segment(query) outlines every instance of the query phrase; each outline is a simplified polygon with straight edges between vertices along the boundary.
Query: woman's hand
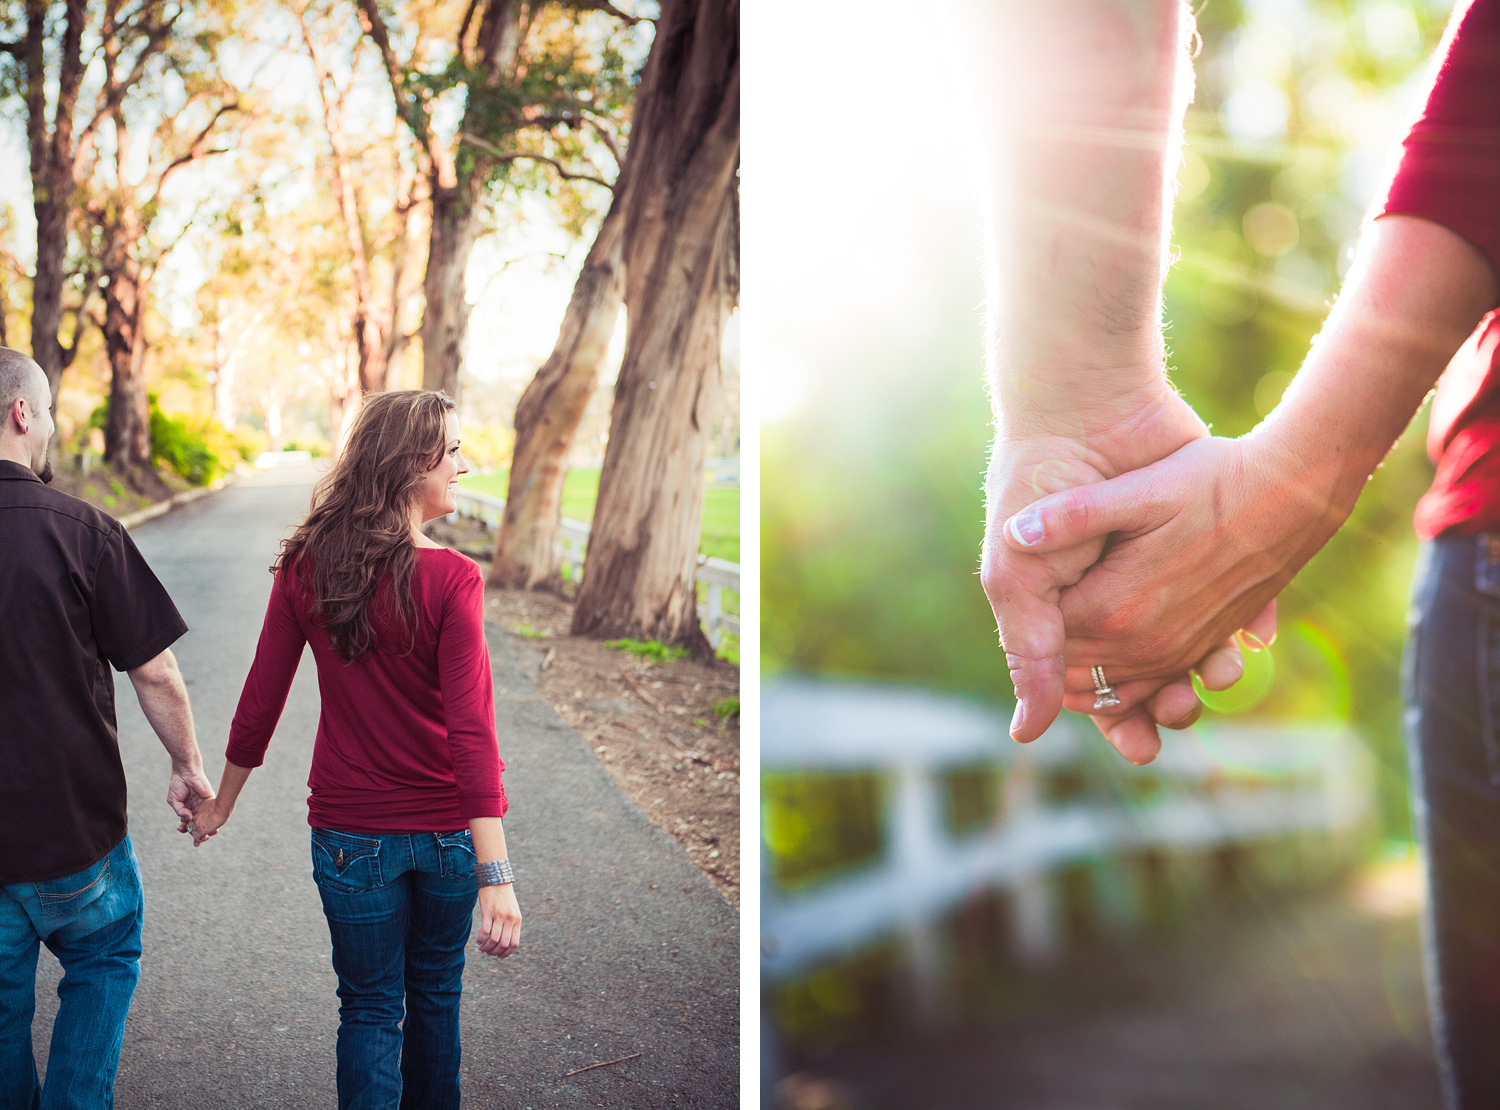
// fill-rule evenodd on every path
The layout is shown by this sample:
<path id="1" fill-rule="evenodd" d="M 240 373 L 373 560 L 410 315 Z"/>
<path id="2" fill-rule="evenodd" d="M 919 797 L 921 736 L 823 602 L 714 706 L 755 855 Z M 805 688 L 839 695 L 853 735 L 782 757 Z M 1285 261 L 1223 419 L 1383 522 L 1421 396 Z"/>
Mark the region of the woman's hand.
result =
<path id="1" fill-rule="evenodd" d="M 212 836 L 226 823 L 233 810 L 233 803 L 219 796 L 200 803 L 193 813 L 192 819 L 180 826 L 179 831 L 192 833 L 194 847 L 199 846 Z"/>
<path id="2" fill-rule="evenodd" d="M 480 886 L 478 900 L 481 916 L 481 927 L 476 941 L 481 951 L 501 959 L 508 957 L 517 951 L 520 943 L 522 917 L 512 883 Z"/>

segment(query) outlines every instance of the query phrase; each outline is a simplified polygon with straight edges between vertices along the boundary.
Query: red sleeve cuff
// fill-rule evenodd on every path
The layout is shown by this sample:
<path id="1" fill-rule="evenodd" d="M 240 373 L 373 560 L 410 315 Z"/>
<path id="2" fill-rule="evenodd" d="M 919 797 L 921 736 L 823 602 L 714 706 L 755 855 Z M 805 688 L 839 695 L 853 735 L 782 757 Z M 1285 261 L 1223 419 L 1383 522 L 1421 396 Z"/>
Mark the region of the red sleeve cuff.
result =
<path id="1" fill-rule="evenodd" d="M 459 796 L 459 805 L 460 815 L 466 820 L 477 818 L 503 818 L 508 810 L 508 801 L 503 791 L 497 794 L 463 795 Z"/>

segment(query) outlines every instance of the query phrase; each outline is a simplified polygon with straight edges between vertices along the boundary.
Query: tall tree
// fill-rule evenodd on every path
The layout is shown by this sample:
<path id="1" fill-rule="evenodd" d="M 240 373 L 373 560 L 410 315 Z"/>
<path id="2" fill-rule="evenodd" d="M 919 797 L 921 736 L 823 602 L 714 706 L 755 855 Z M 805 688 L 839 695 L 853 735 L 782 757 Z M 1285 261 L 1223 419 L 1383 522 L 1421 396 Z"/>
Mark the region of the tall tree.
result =
<path id="1" fill-rule="evenodd" d="M 75 357 L 91 285 L 85 280 L 79 288 L 80 302 L 64 307 L 64 292 L 69 282 L 69 246 L 77 212 L 75 197 L 84 184 L 102 130 L 148 73 L 154 59 L 164 51 L 183 8 L 166 0 L 144 0 L 131 6 L 123 0 L 106 0 L 91 14 L 86 0 L 65 0 L 61 5 L 42 0 L 26 0 L 22 16 L 3 18 L 17 38 L 0 42 L 0 52 L 11 57 L 10 77 L 24 100 L 37 245 L 32 295 L 31 338 L 33 356 L 47 374 L 55 401 L 62 373 Z M 89 79 L 92 62 L 108 59 L 111 78 L 102 82 Z M 59 338 L 65 313 L 74 314 L 72 334 L 66 347 Z"/>
<path id="2" fill-rule="evenodd" d="M 385 390 L 391 361 L 407 339 L 400 330 L 400 309 L 403 299 L 413 213 L 420 199 L 397 158 L 391 178 L 394 191 L 391 271 L 385 297 L 378 294 L 369 222 L 362 200 L 356 165 L 346 122 L 350 86 L 340 87 L 322 57 L 327 47 L 315 41 L 307 11 L 298 14 L 304 47 L 314 69 L 323 121 L 332 159 L 332 183 L 350 257 L 350 275 L 354 302 L 352 323 L 358 361 L 355 376 L 360 395 Z M 355 46 L 349 69 L 357 74 L 359 49 Z"/>
<path id="3" fill-rule="evenodd" d="M 521 159 L 550 165 L 563 180 L 582 179 L 607 184 L 580 153 L 579 131 L 587 126 L 608 139 L 614 103 L 628 99 L 627 74 L 611 51 L 607 66 L 581 67 L 576 45 L 547 32 L 558 18 L 573 22 L 579 10 L 602 10 L 632 25 L 640 21 L 602 2 L 555 6 L 518 0 L 469 0 L 450 57 L 439 73 L 424 72 L 415 56 L 404 61 L 397 54 L 378 0 L 357 0 L 362 25 L 382 54 L 398 113 L 411 130 L 422 152 L 432 207 L 421 329 L 424 388 L 444 390 L 457 398 L 471 307 L 466 298 L 465 279 L 472 250 L 483 229 L 484 193 L 503 168 Z M 447 134 L 434 121 L 433 103 L 439 95 L 461 89 L 464 108 L 457 129 Z"/>
<path id="4" fill-rule="evenodd" d="M 686 645 L 698 655 L 711 652 L 697 620 L 695 582 L 707 446 L 721 386 L 719 379 L 724 326 L 738 294 L 737 172 L 739 156 L 739 34 L 737 0 L 664 0 L 636 106 L 625 207 L 626 348 L 616 388 L 610 432 L 585 568 L 572 625 L 573 634 L 645 638 Z"/>
<path id="5" fill-rule="evenodd" d="M 615 198 L 597 234 L 577 280 L 554 349 L 522 395 L 513 418 L 516 437 L 509 474 L 507 502 L 488 579 L 492 584 L 519 589 L 556 589 L 560 583 L 561 546 L 560 542 L 561 500 L 568 459 L 579 424 L 598 384 L 601 364 L 616 327 L 623 298 L 624 178 L 616 182 Z"/>
<path id="6" fill-rule="evenodd" d="M 164 188 L 177 172 L 213 154 L 226 153 L 220 123 L 241 108 L 233 91 L 212 80 L 191 76 L 178 105 L 153 105 L 154 125 L 143 128 L 145 173 L 137 177 L 137 123 L 123 102 L 115 106 L 98 149 L 110 157 L 97 159 L 84 183 L 88 215 L 95 230 L 98 273 L 104 301 L 104 314 L 95 320 L 104 337 L 111 378 L 108 418 L 105 429 L 105 461 L 131 469 L 149 464 L 151 447 L 145 369 L 145 322 L 152 282 L 159 266 L 186 231 L 186 226 L 168 231 L 165 242 L 152 235 L 164 222 Z M 116 58 L 104 56 L 103 81 L 106 90 L 117 81 Z"/>

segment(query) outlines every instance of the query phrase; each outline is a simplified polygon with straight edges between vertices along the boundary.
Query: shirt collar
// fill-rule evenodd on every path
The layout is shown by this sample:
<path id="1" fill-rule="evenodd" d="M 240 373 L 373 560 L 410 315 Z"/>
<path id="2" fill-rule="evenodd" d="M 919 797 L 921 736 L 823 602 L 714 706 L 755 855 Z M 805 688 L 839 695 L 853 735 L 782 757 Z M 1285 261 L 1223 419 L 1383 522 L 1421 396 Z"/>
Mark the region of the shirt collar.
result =
<path id="1" fill-rule="evenodd" d="M 41 479 L 27 467 L 10 460 L 0 460 L 0 480 L 30 480 L 40 483 Z"/>

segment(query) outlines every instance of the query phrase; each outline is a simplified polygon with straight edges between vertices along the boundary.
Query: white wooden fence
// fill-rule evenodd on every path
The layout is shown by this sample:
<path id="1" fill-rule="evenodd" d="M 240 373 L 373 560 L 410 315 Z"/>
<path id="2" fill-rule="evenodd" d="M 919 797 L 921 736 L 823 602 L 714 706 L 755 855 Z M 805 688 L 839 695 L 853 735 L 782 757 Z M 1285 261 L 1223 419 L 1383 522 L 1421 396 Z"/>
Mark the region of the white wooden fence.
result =
<path id="1" fill-rule="evenodd" d="M 762 689 L 762 771 L 881 771 L 893 779 L 884 816 L 884 852 L 878 861 L 796 893 L 779 889 L 763 843 L 762 974 L 769 981 L 780 980 L 889 936 L 903 936 L 919 996 L 937 977 L 936 922 L 976 892 L 996 889 L 1010 894 L 1012 937 L 1022 958 L 1041 963 L 1056 955 L 1062 931 L 1048 874 L 1072 863 L 1150 848 L 1195 849 L 1301 833 L 1347 834 L 1356 843 L 1373 823 L 1373 763 L 1359 739 L 1343 726 L 1200 725 L 1185 733 L 1166 733 L 1162 753 L 1150 767 L 1125 772 L 1157 780 L 1132 803 L 1097 795 L 1061 803 L 1047 801 L 1043 786 L 1048 775 L 1083 762 L 1083 744 L 1104 744 L 1085 719 L 1065 716 L 1044 737 L 1025 747 L 1008 739 L 1006 717 L 964 699 L 907 689 L 798 679 L 767 681 Z M 950 833 L 944 820 L 944 773 L 986 763 L 999 765 L 1003 792 L 996 824 L 964 837 Z"/>
<path id="2" fill-rule="evenodd" d="M 696 578 L 707 586 L 707 603 L 699 605 L 698 610 L 710 643 L 717 648 L 724 630 L 737 634 L 741 631 L 738 616 L 723 612 L 723 590 L 740 591 L 740 568 L 738 564 L 700 554 Z M 503 518 L 505 499 L 459 486 L 457 510 L 452 516 L 476 520 L 492 531 L 498 531 Z M 576 579 L 584 563 L 590 527 L 587 523 L 562 517 L 560 530 L 565 574 Z"/>

